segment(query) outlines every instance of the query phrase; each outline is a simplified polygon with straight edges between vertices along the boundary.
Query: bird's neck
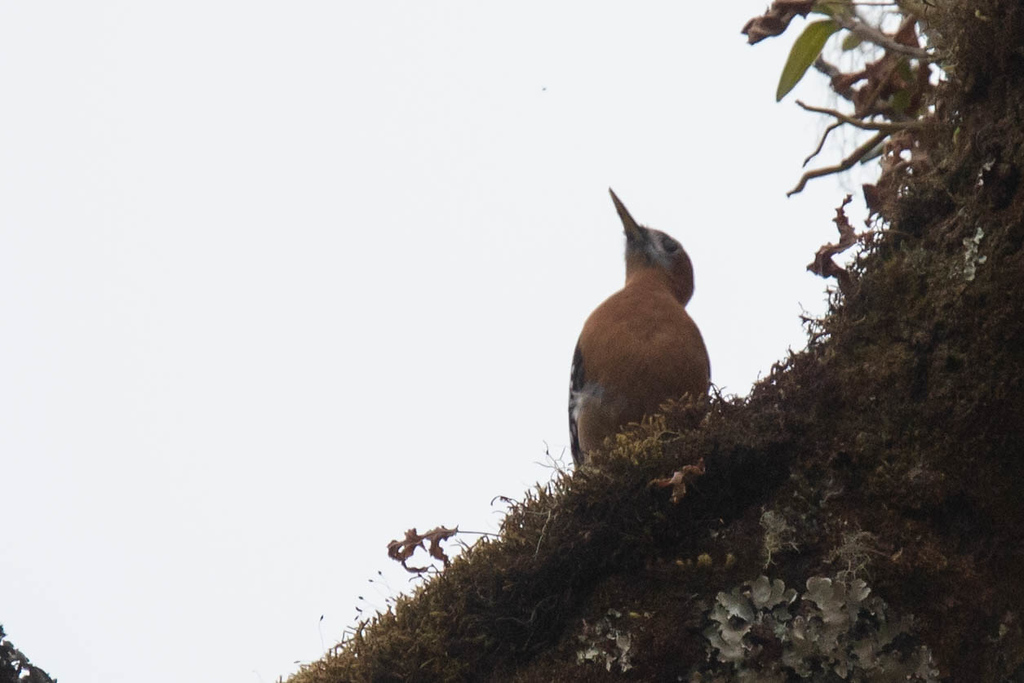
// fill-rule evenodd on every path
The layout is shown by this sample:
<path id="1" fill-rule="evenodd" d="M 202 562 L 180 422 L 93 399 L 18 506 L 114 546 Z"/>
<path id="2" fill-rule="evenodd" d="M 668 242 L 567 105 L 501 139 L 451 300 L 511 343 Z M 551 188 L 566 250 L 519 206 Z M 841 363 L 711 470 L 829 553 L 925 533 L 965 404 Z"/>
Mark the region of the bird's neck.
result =
<path id="1" fill-rule="evenodd" d="M 693 295 L 693 282 L 683 282 L 664 269 L 654 266 L 644 267 L 627 267 L 627 272 L 625 288 L 632 290 L 652 293 L 662 291 L 670 293 L 681 305 L 685 306 Z"/>

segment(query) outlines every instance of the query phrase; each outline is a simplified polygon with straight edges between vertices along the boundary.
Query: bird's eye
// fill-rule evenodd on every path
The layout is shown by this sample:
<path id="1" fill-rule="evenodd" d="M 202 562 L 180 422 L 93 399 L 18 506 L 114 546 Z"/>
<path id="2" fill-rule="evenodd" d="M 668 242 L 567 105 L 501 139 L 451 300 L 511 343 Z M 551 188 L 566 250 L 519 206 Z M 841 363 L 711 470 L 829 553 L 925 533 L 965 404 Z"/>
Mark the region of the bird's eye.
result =
<path id="1" fill-rule="evenodd" d="M 675 252 L 680 249 L 679 243 L 669 237 L 665 237 L 662 241 L 662 247 L 665 252 L 670 254 Z"/>

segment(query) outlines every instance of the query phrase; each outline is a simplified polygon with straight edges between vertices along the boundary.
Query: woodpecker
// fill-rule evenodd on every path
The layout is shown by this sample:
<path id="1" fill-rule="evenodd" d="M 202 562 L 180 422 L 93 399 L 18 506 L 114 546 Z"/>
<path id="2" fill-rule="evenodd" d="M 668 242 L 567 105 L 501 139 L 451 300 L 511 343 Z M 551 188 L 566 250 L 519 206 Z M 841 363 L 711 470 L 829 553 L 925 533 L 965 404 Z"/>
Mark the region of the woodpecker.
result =
<path id="1" fill-rule="evenodd" d="M 710 362 L 700 331 L 685 309 L 694 291 L 693 269 L 689 257 L 678 241 L 663 232 L 638 225 L 613 191 L 609 191 L 626 233 L 626 275 L 624 287 L 597 307 L 586 320 L 574 351 L 568 409 L 572 455 L 577 468 L 585 462 L 588 454 L 630 422 L 639 422 L 643 416 L 657 412 L 663 402 L 689 395 L 694 397 L 706 394 L 710 383 Z"/>

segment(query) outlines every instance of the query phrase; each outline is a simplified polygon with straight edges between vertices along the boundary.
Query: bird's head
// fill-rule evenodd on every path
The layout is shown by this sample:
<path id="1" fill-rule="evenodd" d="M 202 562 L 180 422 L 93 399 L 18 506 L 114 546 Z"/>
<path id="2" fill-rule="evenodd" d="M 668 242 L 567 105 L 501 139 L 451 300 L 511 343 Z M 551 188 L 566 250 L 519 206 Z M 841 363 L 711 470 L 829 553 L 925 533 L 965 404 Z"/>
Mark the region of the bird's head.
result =
<path id="1" fill-rule="evenodd" d="M 689 257 L 679 242 L 664 232 L 639 225 L 613 191 L 608 189 L 624 227 L 626 238 L 626 280 L 627 284 L 634 278 L 646 276 L 653 272 L 667 281 L 675 296 L 684 306 L 688 303 L 693 294 L 694 288 L 693 268 Z"/>

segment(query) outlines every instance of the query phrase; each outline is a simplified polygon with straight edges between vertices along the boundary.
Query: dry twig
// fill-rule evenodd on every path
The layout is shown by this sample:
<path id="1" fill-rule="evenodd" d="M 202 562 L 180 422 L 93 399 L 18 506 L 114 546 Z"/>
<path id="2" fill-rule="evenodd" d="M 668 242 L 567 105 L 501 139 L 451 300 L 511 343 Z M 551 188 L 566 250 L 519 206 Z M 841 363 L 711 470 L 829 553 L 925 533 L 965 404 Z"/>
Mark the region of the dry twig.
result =
<path id="1" fill-rule="evenodd" d="M 924 127 L 923 122 L 919 120 L 899 122 L 872 122 L 852 117 L 832 109 L 815 107 L 797 100 L 797 105 L 807 111 L 829 115 L 838 119 L 840 123 L 846 123 L 862 130 L 880 131 L 888 134 L 904 130 Z"/>
<path id="2" fill-rule="evenodd" d="M 848 30 L 864 40 L 879 46 L 890 52 L 899 53 L 923 61 L 936 61 L 938 57 L 926 49 L 902 43 L 893 37 L 855 17 L 845 16 L 834 16 L 833 20 L 841 27 Z"/>
<path id="3" fill-rule="evenodd" d="M 796 187 L 787 193 L 787 198 L 802 191 L 809 180 L 845 171 L 862 159 L 879 144 L 884 140 L 888 133 L 884 132 L 878 132 L 862 145 L 855 149 L 853 153 L 837 165 L 812 170 L 804 173 Z"/>

